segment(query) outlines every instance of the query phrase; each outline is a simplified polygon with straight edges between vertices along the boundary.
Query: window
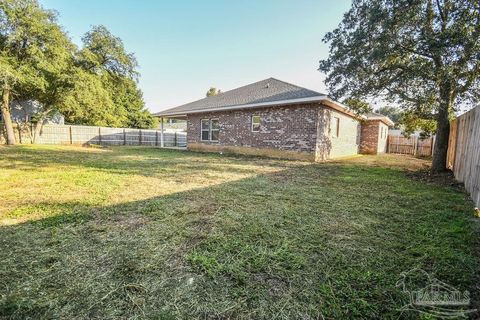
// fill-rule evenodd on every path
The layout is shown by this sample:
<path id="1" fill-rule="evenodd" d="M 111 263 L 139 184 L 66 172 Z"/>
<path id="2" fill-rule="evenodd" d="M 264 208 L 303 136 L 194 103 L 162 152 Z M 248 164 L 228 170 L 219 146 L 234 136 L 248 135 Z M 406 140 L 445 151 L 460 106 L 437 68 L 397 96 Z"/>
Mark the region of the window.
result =
<path id="1" fill-rule="evenodd" d="M 201 122 L 201 139 L 202 141 L 206 141 L 210 140 L 210 120 L 208 119 L 202 119 Z"/>
<path id="2" fill-rule="evenodd" d="M 211 119 L 210 125 L 211 129 L 211 133 L 210 140 L 213 141 L 218 141 L 219 137 L 219 133 L 220 129 L 219 124 L 219 120 L 217 119 Z"/>
<path id="3" fill-rule="evenodd" d="M 259 116 L 252 116 L 252 126 L 251 128 L 252 132 L 258 132 L 260 131 L 261 117 Z"/>
<path id="4" fill-rule="evenodd" d="M 331 121 L 331 123 L 330 134 L 335 137 L 337 137 L 339 136 L 340 124 L 340 119 L 337 117 L 333 117 Z"/>
<path id="5" fill-rule="evenodd" d="M 218 119 L 202 119 L 201 122 L 201 140 L 204 141 L 218 141 L 220 128 Z"/>

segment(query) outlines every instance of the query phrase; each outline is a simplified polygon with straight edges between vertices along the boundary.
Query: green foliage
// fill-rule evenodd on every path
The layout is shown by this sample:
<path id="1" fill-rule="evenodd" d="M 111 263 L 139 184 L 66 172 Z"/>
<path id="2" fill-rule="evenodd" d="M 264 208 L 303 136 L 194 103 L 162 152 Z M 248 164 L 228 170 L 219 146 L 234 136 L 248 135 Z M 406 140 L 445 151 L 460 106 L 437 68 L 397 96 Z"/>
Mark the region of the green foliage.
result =
<path id="1" fill-rule="evenodd" d="M 325 60 L 320 61 L 320 70 L 327 73 L 326 81 L 333 97 L 349 96 L 362 97 L 381 95 L 387 99 L 408 108 L 427 107 L 431 111 L 438 109 L 440 88 L 447 82 L 451 99 L 457 102 L 479 94 L 480 56 L 480 9 L 478 1 L 465 0 L 437 2 L 426 0 L 412 2 L 408 0 L 355 0 L 351 9 L 347 12 L 338 28 L 326 34 L 324 41 L 330 43 L 330 56 Z"/>
<path id="2" fill-rule="evenodd" d="M 324 41 L 330 43 L 330 53 L 329 58 L 321 61 L 319 69 L 327 74 L 326 82 L 333 98 L 350 97 L 364 98 L 378 96 L 426 119 L 437 119 L 437 136 L 433 164 L 433 171 L 441 171 L 445 168 L 449 129 L 449 117 L 460 104 L 475 104 L 480 95 L 480 3 L 475 0 L 437 1 L 431 0 L 354 0 L 351 8 L 344 16 L 338 28 L 326 34 Z"/>
<path id="3" fill-rule="evenodd" d="M 105 74 L 101 76 L 88 72 L 80 68 L 75 68 L 75 86 L 68 96 L 63 107 L 65 117 L 68 122 L 78 124 L 120 127 L 147 128 L 156 127 L 156 119 L 145 109 L 141 91 L 138 88 L 132 79 L 116 77 L 114 82 L 111 77 Z"/>
<path id="4" fill-rule="evenodd" d="M 136 59 L 132 53 L 127 53 L 124 47 L 121 39 L 112 35 L 106 27 L 101 26 L 94 26 L 82 39 L 84 45 L 83 49 L 79 52 L 80 63 L 84 69 L 97 74 L 102 74 L 107 73 L 112 76 L 136 79 L 139 75 L 136 69 L 138 65 Z"/>
<path id="5" fill-rule="evenodd" d="M 117 78 L 115 82 L 109 82 L 109 91 L 112 96 L 114 105 L 117 107 L 119 113 L 122 113 L 122 121 L 124 126 L 138 128 L 153 128 L 157 126 L 157 119 L 153 117 L 149 111 L 145 109 L 142 93 L 138 88 L 136 84 L 132 79 L 126 78 Z"/>
<path id="6" fill-rule="evenodd" d="M 72 85 L 69 79 L 68 71 L 73 62 L 72 52 L 75 48 L 64 32 L 56 22 L 56 16 L 54 12 L 45 10 L 34 0 L 5 0 L 0 3 L 1 18 L 0 23 L 1 36 L 0 47 L 3 60 L 8 62 L 10 68 L 16 70 L 18 80 L 13 88 L 13 92 L 21 99 L 31 99 L 39 101 L 46 110 L 57 106 L 59 101 L 64 97 L 63 93 Z"/>
<path id="7" fill-rule="evenodd" d="M 11 60 L 12 58 L 7 56 L 0 53 L 0 90 L 11 90 L 15 83 L 19 80 L 20 76 L 17 71 L 13 68 L 13 64 Z"/>
<path id="8" fill-rule="evenodd" d="M 421 117 L 410 111 L 402 113 L 398 123 L 403 127 L 403 133 L 407 136 L 411 135 L 415 131 L 420 130 L 421 132 L 420 134 L 422 138 L 426 138 L 432 135 L 436 130 L 436 121 L 433 119 L 426 119 Z"/>
<path id="9" fill-rule="evenodd" d="M 206 96 L 208 97 L 215 96 L 221 93 L 221 90 L 218 89 L 214 87 L 212 87 L 207 91 Z"/>
<path id="10" fill-rule="evenodd" d="M 122 127 L 151 128 L 156 126 L 156 119 L 146 110 L 141 91 L 138 89 L 136 81 L 139 75 L 136 70 L 137 62 L 133 54 L 127 53 L 121 40 L 113 35 L 103 26 L 96 26 L 83 37 L 84 47 L 79 51 L 77 65 L 79 75 L 77 85 L 73 92 L 69 106 L 74 112 L 69 113 L 66 118 L 70 122 L 80 124 L 101 125 Z M 76 110 L 87 110 L 78 118 Z M 94 83 L 88 83 L 92 77 L 96 78 Z M 77 98 L 83 96 L 82 101 Z"/>
<path id="11" fill-rule="evenodd" d="M 109 91 L 105 88 L 101 78 L 97 75 L 86 72 L 82 69 L 77 67 L 72 75 L 73 79 L 75 85 L 66 98 L 62 107 L 63 113 L 67 122 L 75 124 L 80 124 L 104 126 L 121 126 L 118 116 L 115 113 L 115 107 L 111 98 Z"/>
<path id="12" fill-rule="evenodd" d="M 79 51 L 58 24 L 55 12 L 43 9 L 36 0 L 1 0 L 0 8 L 0 90 L 7 90 L 15 94 L 14 98 L 22 100 L 34 100 L 40 102 L 41 108 L 35 117 L 40 125 L 47 116 L 56 112 L 64 114 L 68 123 L 146 128 L 155 126 L 155 120 L 145 107 L 141 92 L 138 88 L 136 82 L 139 76 L 136 70 L 138 64 L 132 53 L 127 53 L 120 39 L 114 36 L 104 26 L 96 26 L 83 37 L 83 48 Z"/>
<path id="13" fill-rule="evenodd" d="M 346 105 L 355 113 L 361 115 L 366 114 L 373 111 L 372 107 L 366 102 L 358 99 L 352 98 L 347 98 L 342 102 Z"/>
<path id="14" fill-rule="evenodd" d="M 402 115 L 402 110 L 398 108 L 391 106 L 385 106 L 381 107 L 375 111 L 378 113 L 387 116 L 395 123 L 395 127 L 393 128 L 398 129 L 399 127 L 399 122 Z"/>

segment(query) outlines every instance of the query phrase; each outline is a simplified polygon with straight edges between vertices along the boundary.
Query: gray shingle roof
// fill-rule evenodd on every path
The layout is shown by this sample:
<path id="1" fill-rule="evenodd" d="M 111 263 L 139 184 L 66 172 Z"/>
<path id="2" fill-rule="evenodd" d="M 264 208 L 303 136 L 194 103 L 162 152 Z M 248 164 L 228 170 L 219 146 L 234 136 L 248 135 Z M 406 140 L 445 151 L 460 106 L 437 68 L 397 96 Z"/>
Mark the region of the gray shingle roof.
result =
<path id="1" fill-rule="evenodd" d="M 153 114 L 158 116 L 172 114 L 184 114 L 206 109 L 210 109 L 213 111 L 218 108 L 273 102 L 287 100 L 325 96 L 324 94 L 301 87 L 273 78 L 269 78 L 264 80 L 224 92 L 216 96 L 208 97 L 189 103 Z"/>

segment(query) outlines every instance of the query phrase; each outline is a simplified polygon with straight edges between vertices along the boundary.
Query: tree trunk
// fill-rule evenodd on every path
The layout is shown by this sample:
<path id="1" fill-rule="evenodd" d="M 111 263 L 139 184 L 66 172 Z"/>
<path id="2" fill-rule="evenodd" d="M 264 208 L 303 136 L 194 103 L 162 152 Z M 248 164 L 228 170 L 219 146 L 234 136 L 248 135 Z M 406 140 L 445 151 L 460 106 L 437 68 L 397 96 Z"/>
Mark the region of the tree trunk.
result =
<path id="1" fill-rule="evenodd" d="M 37 140 L 38 137 L 40 136 L 43 126 L 44 118 L 40 119 L 34 124 L 34 131 L 32 137 L 32 143 L 35 144 Z"/>
<path id="2" fill-rule="evenodd" d="M 432 163 L 432 173 L 439 173 L 447 170 L 447 161 L 448 145 L 450 130 L 449 114 L 452 107 L 453 102 L 452 93 L 448 85 L 440 89 L 440 96 L 441 98 L 439 110 L 437 116 L 437 126 L 436 137 L 433 156 Z"/>
<path id="3" fill-rule="evenodd" d="M 7 90 L 3 90 L 2 94 L 2 98 L 1 109 L 2 117 L 6 133 L 7 143 L 9 145 L 13 145 L 16 143 L 15 138 L 14 130 L 10 112 L 10 92 Z"/>
<path id="4" fill-rule="evenodd" d="M 34 143 L 35 144 L 40 135 L 44 125 L 46 118 L 47 120 L 48 115 L 52 113 L 53 108 L 49 106 L 43 106 L 43 110 L 37 114 L 36 120 L 38 120 L 34 123 L 33 130 L 33 134 L 32 143 Z"/>

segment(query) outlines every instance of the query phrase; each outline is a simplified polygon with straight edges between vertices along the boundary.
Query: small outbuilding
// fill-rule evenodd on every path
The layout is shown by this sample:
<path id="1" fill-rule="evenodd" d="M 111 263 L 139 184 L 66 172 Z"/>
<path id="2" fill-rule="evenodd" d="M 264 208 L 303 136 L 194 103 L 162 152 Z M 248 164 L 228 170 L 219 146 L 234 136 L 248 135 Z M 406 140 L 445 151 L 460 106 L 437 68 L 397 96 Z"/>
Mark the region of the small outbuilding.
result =
<path id="1" fill-rule="evenodd" d="M 156 117 L 182 119 L 187 120 L 187 149 L 197 151 L 228 152 L 315 161 L 319 161 L 355 155 L 360 152 L 371 153 L 385 152 L 389 126 L 393 125 L 392 121 L 384 116 L 376 114 L 361 116 L 354 114 L 344 105 L 331 99 L 327 95 L 272 78 L 268 78 L 239 88 L 224 92 L 154 114 Z"/>
<path id="2" fill-rule="evenodd" d="M 374 154 L 383 153 L 387 152 L 388 145 L 388 141 L 389 127 L 393 127 L 394 125 L 393 121 L 386 116 L 376 113 L 368 113 L 362 123 L 361 136 L 360 153 L 365 154 Z"/>

